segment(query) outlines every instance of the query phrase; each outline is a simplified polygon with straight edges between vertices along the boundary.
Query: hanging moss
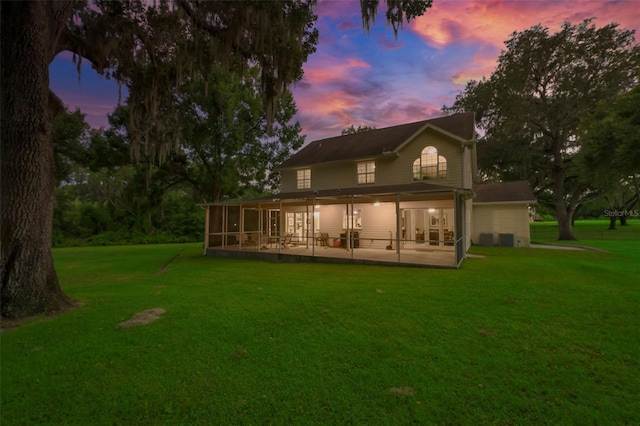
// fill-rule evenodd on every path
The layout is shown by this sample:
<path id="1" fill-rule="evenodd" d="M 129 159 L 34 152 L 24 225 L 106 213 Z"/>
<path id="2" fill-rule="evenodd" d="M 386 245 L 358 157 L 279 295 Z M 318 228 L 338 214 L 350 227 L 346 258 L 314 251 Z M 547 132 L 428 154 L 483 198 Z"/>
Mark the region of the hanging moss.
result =
<path id="1" fill-rule="evenodd" d="M 162 161 L 179 142 L 179 123 L 175 96 L 183 85 L 201 82 L 205 95 L 209 96 L 209 81 L 212 77 L 214 67 L 221 67 L 231 73 L 242 75 L 249 66 L 260 68 L 261 83 L 258 89 L 262 94 L 269 130 L 272 124 L 278 100 L 291 84 L 302 78 L 302 66 L 318 43 L 318 32 L 314 27 L 317 17 L 314 13 L 316 1 L 284 0 L 280 1 L 246 0 L 241 2 L 219 1 L 160 0 L 152 2 L 142 0 L 112 1 L 96 0 L 92 7 L 79 7 L 66 41 L 76 40 L 74 60 L 80 73 L 82 57 L 90 59 L 96 68 L 127 86 L 129 93 L 129 130 L 132 155 L 139 161 L 141 151 L 155 160 Z M 396 33 L 403 22 L 421 14 L 431 5 L 431 0 L 415 1 L 385 0 L 388 6 L 387 19 Z M 375 19 L 379 0 L 361 0 L 363 25 L 367 31 Z"/>

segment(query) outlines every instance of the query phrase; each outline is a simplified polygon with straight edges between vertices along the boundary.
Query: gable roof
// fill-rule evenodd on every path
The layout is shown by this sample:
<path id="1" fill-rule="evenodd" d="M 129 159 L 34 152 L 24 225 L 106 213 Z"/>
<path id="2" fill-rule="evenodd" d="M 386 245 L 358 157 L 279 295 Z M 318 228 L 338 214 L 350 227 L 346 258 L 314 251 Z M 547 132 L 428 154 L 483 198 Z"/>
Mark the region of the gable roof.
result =
<path id="1" fill-rule="evenodd" d="M 537 201 L 528 181 L 518 181 L 494 183 L 474 184 L 473 189 L 475 193 L 473 203 L 488 203 L 521 202 L 534 203 Z"/>
<path id="2" fill-rule="evenodd" d="M 343 160 L 364 158 L 378 156 L 396 151 L 418 132 L 429 126 L 451 134 L 465 140 L 470 140 L 474 137 L 475 126 L 473 113 L 460 113 L 454 115 L 363 132 L 319 140 L 312 142 L 281 164 L 278 169 L 306 166 L 321 163 Z"/>

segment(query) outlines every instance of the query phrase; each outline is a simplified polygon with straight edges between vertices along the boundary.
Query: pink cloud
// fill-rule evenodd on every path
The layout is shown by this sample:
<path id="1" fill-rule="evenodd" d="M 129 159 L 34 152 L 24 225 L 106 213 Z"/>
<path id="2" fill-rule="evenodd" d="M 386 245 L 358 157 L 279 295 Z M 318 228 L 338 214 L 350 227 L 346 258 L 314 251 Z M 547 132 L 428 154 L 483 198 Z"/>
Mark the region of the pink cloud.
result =
<path id="1" fill-rule="evenodd" d="M 441 48 L 453 43 L 484 43 L 503 48 L 503 43 L 515 31 L 521 31 L 539 23 L 553 31 L 558 30 L 563 22 L 568 21 L 574 24 L 591 17 L 597 17 L 596 25 L 605 25 L 611 22 L 619 22 L 623 28 L 640 30 L 640 14 L 637 1 L 597 2 L 589 0 L 557 1 L 467 0 L 469 1 L 436 1 L 431 9 L 410 24 L 409 28 L 420 36 L 431 46 Z"/>
<path id="2" fill-rule="evenodd" d="M 484 77 L 489 77 L 493 72 L 497 66 L 498 52 L 497 51 L 493 54 L 485 54 L 479 53 L 473 56 L 470 64 L 467 68 L 460 70 L 451 76 L 451 82 L 461 89 L 465 86 L 468 81 L 473 80 L 479 81 Z"/>
<path id="3" fill-rule="evenodd" d="M 341 21 L 337 26 L 337 28 L 341 31 L 346 31 L 350 30 L 359 29 L 359 27 L 355 22 L 351 21 Z"/>
<path id="4" fill-rule="evenodd" d="M 493 0 L 470 0 L 466 1 L 436 1 L 433 6 L 427 13 L 410 24 L 409 28 L 430 46 L 439 49 L 464 46 L 476 46 L 479 50 L 466 67 L 453 70 L 450 81 L 461 89 L 470 79 L 478 80 L 484 77 L 489 77 L 495 68 L 500 51 L 505 49 L 504 42 L 516 31 L 522 31 L 538 24 L 548 27 L 552 33 L 558 31 L 564 22 L 575 24 L 592 17 L 597 17 L 594 22 L 599 27 L 616 21 L 623 28 L 640 30 L 640 10 L 636 1 L 595 2 L 590 0 L 560 1 L 541 0 L 537 1 Z"/>
<path id="5" fill-rule="evenodd" d="M 378 45 L 387 50 L 393 50 L 400 49 L 404 47 L 404 45 L 398 41 L 398 40 L 388 36 L 389 35 L 385 33 L 377 36 L 376 41 Z"/>
<path id="6" fill-rule="evenodd" d="M 360 4 L 356 1 L 332 0 L 319 0 L 317 5 L 316 12 L 320 19 L 324 19 L 327 18 L 337 20 L 342 22 L 348 19 L 355 19 L 360 20 Z"/>
<path id="7" fill-rule="evenodd" d="M 365 69 L 370 68 L 370 64 L 358 58 L 354 57 L 342 58 L 330 56 L 326 54 L 320 54 L 311 58 L 304 68 L 304 73 L 303 82 L 313 84 L 326 84 L 332 82 L 342 82 L 349 79 L 356 78 L 355 72 L 359 69 Z"/>
<path id="8" fill-rule="evenodd" d="M 407 91 L 398 86 L 400 92 L 394 96 L 389 96 L 389 92 L 382 92 L 376 95 L 362 95 L 341 89 L 332 89 L 326 86 L 310 90 L 306 87 L 294 91 L 299 112 L 296 119 L 300 121 L 309 141 L 339 135 L 342 130 L 352 125 L 360 125 L 373 126 L 379 128 L 441 116 L 440 110 L 443 104 L 434 104 L 429 101 L 418 96 L 406 95 Z"/>
<path id="9" fill-rule="evenodd" d="M 342 123 L 352 122 L 353 116 L 352 112 L 358 109 L 360 103 L 357 96 L 350 94 L 343 90 L 317 90 L 298 97 L 296 102 L 300 111 L 305 111 L 305 115 L 316 116 L 330 116 Z"/>

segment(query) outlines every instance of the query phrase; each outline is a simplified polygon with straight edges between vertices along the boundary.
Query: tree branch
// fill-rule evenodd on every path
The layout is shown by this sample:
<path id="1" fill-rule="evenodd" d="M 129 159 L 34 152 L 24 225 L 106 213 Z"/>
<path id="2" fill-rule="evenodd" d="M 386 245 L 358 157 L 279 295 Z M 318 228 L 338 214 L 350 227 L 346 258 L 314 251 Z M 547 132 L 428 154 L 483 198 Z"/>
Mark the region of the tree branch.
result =
<path id="1" fill-rule="evenodd" d="M 69 51 L 81 57 L 90 61 L 98 72 L 103 72 L 110 65 L 107 58 L 109 52 L 117 43 L 114 37 L 107 40 L 101 35 L 95 40 L 88 40 L 74 33 L 66 27 L 61 35 L 57 46 L 53 56 L 55 57 L 58 53 L 65 51 Z"/>
<path id="2" fill-rule="evenodd" d="M 246 59 L 250 59 L 252 56 L 251 50 L 245 48 L 238 43 L 236 38 L 232 37 L 230 31 L 213 25 L 206 21 L 197 11 L 193 9 L 188 0 L 176 0 L 177 4 L 185 13 L 189 17 L 191 21 L 197 28 L 210 34 L 212 37 L 221 39 L 229 42 L 232 49 L 234 51 L 241 54 Z"/>

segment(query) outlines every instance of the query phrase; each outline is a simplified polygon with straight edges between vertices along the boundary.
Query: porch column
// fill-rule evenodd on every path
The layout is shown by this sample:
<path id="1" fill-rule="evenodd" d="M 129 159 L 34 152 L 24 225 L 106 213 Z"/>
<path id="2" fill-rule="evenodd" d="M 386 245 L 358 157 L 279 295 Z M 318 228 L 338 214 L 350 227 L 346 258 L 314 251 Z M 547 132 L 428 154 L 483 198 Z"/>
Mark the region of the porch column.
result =
<path id="1" fill-rule="evenodd" d="M 210 221 L 210 206 L 206 206 L 205 225 L 204 246 L 203 255 L 207 255 L 207 250 L 209 246 Z"/>
<path id="2" fill-rule="evenodd" d="M 304 229 L 306 229 L 305 234 L 306 232 L 305 239 L 305 245 L 307 249 L 309 246 L 309 207 L 308 200 L 306 200 L 306 206 L 305 204 L 306 212 L 306 219 L 307 223 L 304 224 Z"/>
<path id="3" fill-rule="evenodd" d="M 226 246 L 227 241 L 228 223 L 228 205 L 224 205 L 222 211 L 222 224 L 221 229 L 222 247 L 225 248 Z"/>
<path id="4" fill-rule="evenodd" d="M 348 215 L 347 234 L 347 240 L 351 250 L 351 258 L 353 261 L 354 255 L 354 249 L 355 241 L 353 241 L 353 236 L 352 234 L 355 224 L 353 224 L 355 218 L 354 205 L 354 197 L 355 196 L 351 195 L 351 212 L 352 214 L 350 220 Z M 349 228 L 349 222 L 352 222 L 351 223 L 352 228 Z"/>
<path id="5" fill-rule="evenodd" d="M 243 247 L 242 240 L 243 242 L 244 230 L 244 219 L 245 221 L 244 209 L 242 203 L 240 203 L 239 208 L 239 218 L 240 222 L 239 225 L 238 246 L 241 251 Z"/>
<path id="6" fill-rule="evenodd" d="M 316 227 L 315 220 L 315 197 L 312 197 L 312 217 L 311 221 L 312 235 L 312 257 L 316 256 L 315 255 L 315 248 L 316 244 L 315 237 L 315 231 Z"/>
<path id="7" fill-rule="evenodd" d="M 455 266 L 459 267 L 465 256 L 466 249 L 465 248 L 465 240 L 466 216 L 464 206 L 464 202 L 457 190 L 454 194 L 454 219 L 455 217 L 454 235 Z"/>
<path id="8" fill-rule="evenodd" d="M 280 218 L 280 225 L 278 239 L 278 252 L 280 255 L 282 248 L 282 242 L 284 237 L 283 234 L 283 229 L 286 229 L 286 218 L 282 208 L 282 201 L 280 198 L 279 202 Z"/>
<path id="9" fill-rule="evenodd" d="M 263 228 L 264 230 L 263 221 L 264 219 L 262 209 L 260 204 L 257 205 L 258 217 L 258 250 L 260 250 L 262 246 L 261 240 L 262 236 Z"/>
<path id="10" fill-rule="evenodd" d="M 400 195 L 398 192 L 396 195 L 396 247 L 397 257 L 397 261 L 399 264 L 401 260 L 400 257 L 400 231 L 401 227 L 400 206 Z"/>

